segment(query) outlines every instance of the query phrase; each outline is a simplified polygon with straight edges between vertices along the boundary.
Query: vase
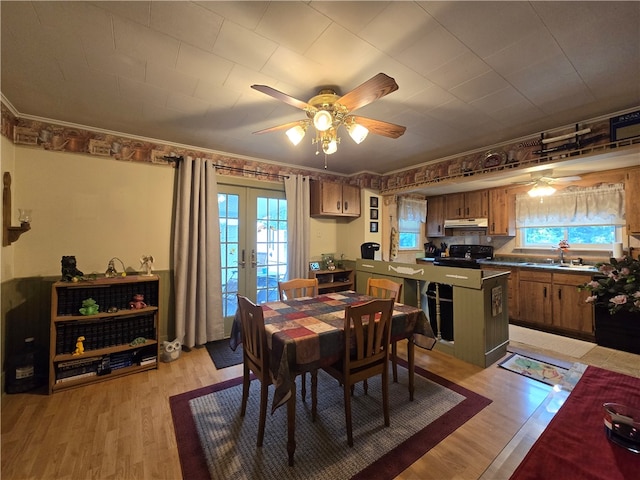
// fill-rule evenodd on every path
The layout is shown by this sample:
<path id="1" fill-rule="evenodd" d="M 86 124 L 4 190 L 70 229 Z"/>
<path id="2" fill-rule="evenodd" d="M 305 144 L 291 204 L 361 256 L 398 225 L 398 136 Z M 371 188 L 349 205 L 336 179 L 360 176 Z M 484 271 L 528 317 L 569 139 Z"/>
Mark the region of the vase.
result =
<path id="1" fill-rule="evenodd" d="M 606 307 L 595 305 L 595 335 L 597 344 L 601 346 L 638 354 L 640 354 L 640 312 L 619 311 L 612 315 Z"/>

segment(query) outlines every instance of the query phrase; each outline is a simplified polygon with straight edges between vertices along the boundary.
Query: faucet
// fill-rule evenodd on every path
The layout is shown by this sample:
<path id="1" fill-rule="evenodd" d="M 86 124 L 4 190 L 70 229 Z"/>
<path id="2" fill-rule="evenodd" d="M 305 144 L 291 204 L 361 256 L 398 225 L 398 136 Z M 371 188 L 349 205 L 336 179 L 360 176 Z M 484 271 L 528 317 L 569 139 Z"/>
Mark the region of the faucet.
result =
<path id="1" fill-rule="evenodd" d="M 560 248 L 559 258 L 559 262 L 560 264 L 564 264 L 565 263 L 564 256 L 564 249 Z"/>

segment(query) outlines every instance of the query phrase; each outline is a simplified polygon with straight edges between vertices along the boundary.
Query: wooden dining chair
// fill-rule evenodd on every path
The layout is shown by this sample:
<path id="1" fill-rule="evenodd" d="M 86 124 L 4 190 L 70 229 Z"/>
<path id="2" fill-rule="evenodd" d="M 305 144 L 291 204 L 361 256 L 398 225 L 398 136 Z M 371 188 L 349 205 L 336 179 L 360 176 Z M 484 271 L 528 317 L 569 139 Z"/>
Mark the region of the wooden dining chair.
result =
<path id="1" fill-rule="evenodd" d="M 301 278 L 296 278 L 288 281 L 278 281 L 278 287 L 279 297 L 281 301 L 304 297 L 318 296 L 318 278 L 309 279 Z M 306 400 L 306 373 L 301 373 L 301 394 L 303 401 Z M 312 390 L 318 387 L 314 387 L 317 383 L 317 370 L 312 372 Z M 312 420 L 315 420 L 316 405 L 313 404 L 313 393 L 312 395 Z"/>
<path id="2" fill-rule="evenodd" d="M 388 373 L 391 323 L 394 299 L 380 299 L 370 301 L 359 305 L 346 307 L 344 325 L 345 354 L 341 360 L 328 367 L 324 367 L 325 371 L 338 380 L 343 387 L 348 445 L 353 447 L 353 440 L 351 406 L 351 398 L 354 384 L 377 375 L 381 375 L 384 424 L 389 427 L 389 397 L 388 393 L 389 377 Z"/>
<path id="3" fill-rule="evenodd" d="M 378 298 L 386 299 L 391 298 L 399 303 L 400 301 L 403 284 L 386 279 L 380 278 L 367 278 L 367 295 Z M 397 359 L 397 342 L 393 341 L 391 347 L 391 351 L 390 356 L 392 364 L 393 381 L 398 382 Z"/>
<path id="4" fill-rule="evenodd" d="M 278 287 L 279 297 L 281 301 L 303 297 L 318 296 L 318 282 L 317 278 L 309 279 L 297 278 L 292 280 L 278 282 Z"/>
<path id="5" fill-rule="evenodd" d="M 265 427 L 268 392 L 268 387 L 273 383 L 271 374 L 267 341 L 262 308 L 254 304 L 245 296 L 237 295 L 240 316 L 243 350 L 243 390 L 240 417 L 245 416 L 250 384 L 251 383 L 250 374 L 251 370 L 260 382 L 260 406 L 257 447 L 262 447 Z"/>

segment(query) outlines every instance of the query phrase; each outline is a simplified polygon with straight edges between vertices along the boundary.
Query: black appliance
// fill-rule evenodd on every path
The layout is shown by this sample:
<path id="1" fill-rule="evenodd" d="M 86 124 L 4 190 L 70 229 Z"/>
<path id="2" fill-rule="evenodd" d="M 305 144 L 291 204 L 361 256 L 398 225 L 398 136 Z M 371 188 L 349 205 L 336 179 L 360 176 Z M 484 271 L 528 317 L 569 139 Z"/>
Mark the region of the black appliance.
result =
<path id="1" fill-rule="evenodd" d="M 493 246 L 485 245 L 474 245 L 457 244 L 449 246 L 449 257 L 443 257 L 435 258 L 433 264 L 440 266 L 449 266 L 463 268 L 472 268 L 479 269 L 481 266 L 477 260 L 484 259 L 493 259 Z"/>
<path id="2" fill-rule="evenodd" d="M 366 242 L 361 245 L 361 258 L 366 259 L 375 260 L 375 252 L 380 250 L 380 243 L 370 242 Z"/>

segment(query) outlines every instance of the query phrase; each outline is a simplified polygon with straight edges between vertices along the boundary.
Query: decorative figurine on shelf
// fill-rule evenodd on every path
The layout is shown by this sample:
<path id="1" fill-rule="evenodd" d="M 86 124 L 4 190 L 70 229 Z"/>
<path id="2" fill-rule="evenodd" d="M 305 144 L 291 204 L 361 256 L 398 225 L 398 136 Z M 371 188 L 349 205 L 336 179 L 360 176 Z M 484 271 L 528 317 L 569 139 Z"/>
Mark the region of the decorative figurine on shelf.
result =
<path id="1" fill-rule="evenodd" d="M 118 276 L 126 277 L 126 270 L 123 262 L 118 257 L 114 257 L 110 260 L 109 260 L 107 269 L 105 272 L 105 277 L 110 278 Z M 116 269 L 115 267 L 114 260 L 118 260 L 122 266 L 123 271 L 119 274 Z"/>
<path id="2" fill-rule="evenodd" d="M 99 306 L 94 299 L 90 298 L 82 301 L 82 306 L 79 310 L 82 315 L 96 315 L 99 311 Z"/>
<path id="3" fill-rule="evenodd" d="M 78 356 L 83 354 L 84 350 L 83 341 L 85 341 L 85 337 L 83 336 L 78 336 L 76 344 L 76 348 L 72 354 L 74 356 Z"/>
<path id="4" fill-rule="evenodd" d="M 141 294 L 135 294 L 132 301 L 128 302 L 131 309 L 140 309 L 145 308 L 148 306 L 147 305 L 144 301 L 144 296 Z"/>
<path id="5" fill-rule="evenodd" d="M 61 262 L 62 278 L 63 281 L 77 281 L 78 278 L 83 277 L 83 272 L 77 269 L 76 256 L 62 256 Z"/>
<path id="6" fill-rule="evenodd" d="M 140 258 L 141 268 L 143 272 L 142 275 L 145 276 L 151 276 L 152 274 L 153 265 L 154 261 L 154 257 L 151 255 L 142 255 Z"/>

